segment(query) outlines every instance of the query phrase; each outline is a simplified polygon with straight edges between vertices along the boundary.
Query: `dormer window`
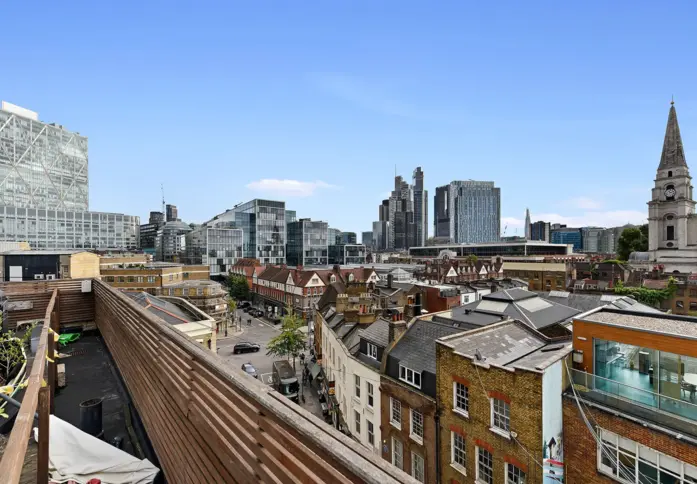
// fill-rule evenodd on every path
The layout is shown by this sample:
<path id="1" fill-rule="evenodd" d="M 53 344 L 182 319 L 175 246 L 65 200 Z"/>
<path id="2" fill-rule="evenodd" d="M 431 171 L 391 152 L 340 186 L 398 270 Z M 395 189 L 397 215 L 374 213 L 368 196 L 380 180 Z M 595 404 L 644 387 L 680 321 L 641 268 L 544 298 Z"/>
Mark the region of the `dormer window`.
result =
<path id="1" fill-rule="evenodd" d="M 367 343 L 366 355 L 371 358 L 377 360 L 377 356 L 378 352 L 377 350 L 377 346 L 371 343 Z"/>
<path id="2" fill-rule="evenodd" d="M 349 274 L 348 276 L 348 280 L 349 282 L 353 282 L 354 280 L 354 276 L 353 274 Z"/>
<path id="3" fill-rule="evenodd" d="M 330 283 L 335 283 L 336 281 L 336 277 L 335 275 L 331 275 L 330 278 Z"/>
<path id="4" fill-rule="evenodd" d="M 417 388 L 421 388 L 421 372 L 417 372 L 402 365 L 399 365 L 399 376 L 400 380 L 404 381 Z"/>

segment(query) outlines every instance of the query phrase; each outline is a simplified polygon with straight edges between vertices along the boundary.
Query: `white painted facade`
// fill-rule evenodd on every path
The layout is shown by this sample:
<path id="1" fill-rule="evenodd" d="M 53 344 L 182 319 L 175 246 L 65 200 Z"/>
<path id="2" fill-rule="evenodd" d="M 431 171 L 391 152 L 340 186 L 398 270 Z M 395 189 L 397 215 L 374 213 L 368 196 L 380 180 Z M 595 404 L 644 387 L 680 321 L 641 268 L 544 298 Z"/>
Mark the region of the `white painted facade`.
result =
<path id="1" fill-rule="evenodd" d="M 352 356 L 344 344 L 322 319 L 322 364 L 327 380 L 335 380 L 335 394 L 343 419 L 348 427 L 349 433 L 357 440 L 376 454 L 380 454 L 381 442 L 380 376 L 378 371 L 362 363 Z M 368 433 L 372 423 L 372 443 Z M 360 422 L 360 428 L 357 432 L 356 423 L 357 418 Z M 360 386 L 360 393 L 357 397 L 356 386 Z M 369 396 L 372 389 L 372 400 Z"/>

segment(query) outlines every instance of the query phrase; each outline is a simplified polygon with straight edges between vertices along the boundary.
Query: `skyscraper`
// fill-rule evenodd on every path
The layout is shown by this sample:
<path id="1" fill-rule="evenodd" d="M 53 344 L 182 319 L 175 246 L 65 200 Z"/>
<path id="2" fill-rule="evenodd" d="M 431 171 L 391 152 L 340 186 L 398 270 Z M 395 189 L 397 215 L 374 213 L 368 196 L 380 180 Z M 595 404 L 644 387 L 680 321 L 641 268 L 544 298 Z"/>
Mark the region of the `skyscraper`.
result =
<path id="1" fill-rule="evenodd" d="M 449 194 L 450 190 L 450 185 L 444 185 L 446 186 L 437 187 L 434 199 L 434 237 L 437 238 L 445 237 L 450 238 L 450 198 Z"/>
<path id="2" fill-rule="evenodd" d="M 447 185 L 436 189 L 435 205 L 436 229 L 435 237 L 448 237 L 451 243 L 475 243 L 498 242 L 500 237 L 500 188 L 495 187 L 493 182 L 466 180 L 468 181 L 454 181 Z"/>
<path id="3" fill-rule="evenodd" d="M 425 245 L 426 240 L 428 237 L 428 191 L 424 189 L 424 173 L 420 166 L 414 170 L 413 177 L 413 200 L 414 210 L 415 238 L 414 245 L 421 246 Z"/>
<path id="4" fill-rule="evenodd" d="M 525 227 L 525 239 L 527 240 L 531 240 L 531 221 L 529 208 L 526 208 Z"/>

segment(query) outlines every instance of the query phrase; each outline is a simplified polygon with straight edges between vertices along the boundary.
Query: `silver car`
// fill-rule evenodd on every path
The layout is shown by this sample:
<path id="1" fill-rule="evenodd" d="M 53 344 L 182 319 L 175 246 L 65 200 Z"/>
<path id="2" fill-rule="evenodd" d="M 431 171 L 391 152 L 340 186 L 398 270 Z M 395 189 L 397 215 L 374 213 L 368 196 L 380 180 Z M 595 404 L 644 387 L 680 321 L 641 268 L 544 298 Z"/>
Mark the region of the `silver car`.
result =
<path id="1" fill-rule="evenodd" d="M 255 378 L 258 378 L 258 374 L 256 368 L 250 363 L 243 363 L 241 368 L 245 373 Z"/>

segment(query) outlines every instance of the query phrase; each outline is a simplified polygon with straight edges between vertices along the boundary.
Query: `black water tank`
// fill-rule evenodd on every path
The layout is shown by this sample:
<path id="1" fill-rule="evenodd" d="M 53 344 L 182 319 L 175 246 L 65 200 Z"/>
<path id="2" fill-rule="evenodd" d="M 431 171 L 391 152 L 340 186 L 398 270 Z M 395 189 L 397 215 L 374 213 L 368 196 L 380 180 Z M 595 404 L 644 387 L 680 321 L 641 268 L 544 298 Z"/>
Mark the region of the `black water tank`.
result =
<path id="1" fill-rule="evenodd" d="M 91 435 L 99 438 L 103 438 L 102 415 L 102 408 L 103 398 L 96 398 L 83 401 L 80 405 L 80 429 L 85 432 Z"/>

